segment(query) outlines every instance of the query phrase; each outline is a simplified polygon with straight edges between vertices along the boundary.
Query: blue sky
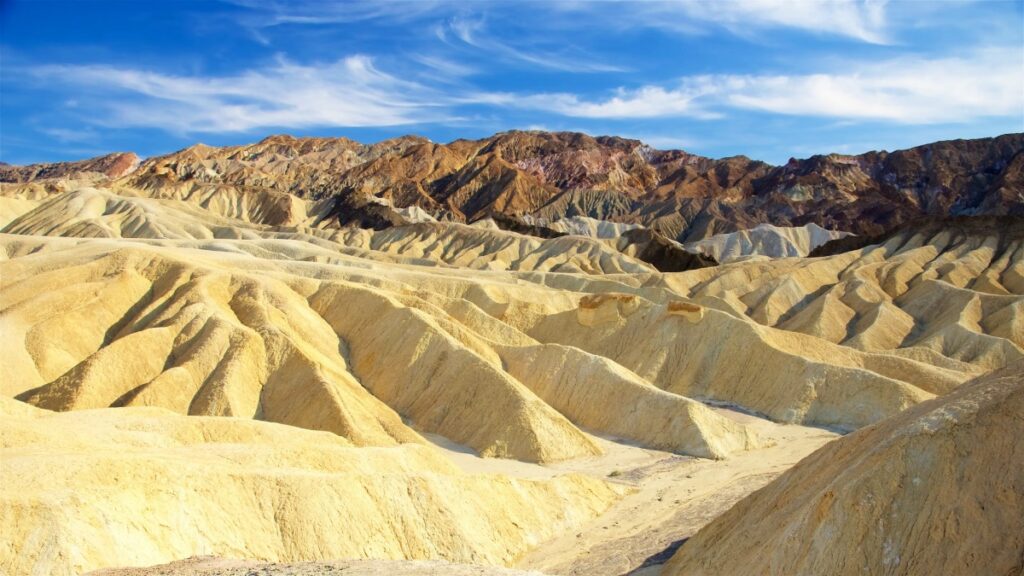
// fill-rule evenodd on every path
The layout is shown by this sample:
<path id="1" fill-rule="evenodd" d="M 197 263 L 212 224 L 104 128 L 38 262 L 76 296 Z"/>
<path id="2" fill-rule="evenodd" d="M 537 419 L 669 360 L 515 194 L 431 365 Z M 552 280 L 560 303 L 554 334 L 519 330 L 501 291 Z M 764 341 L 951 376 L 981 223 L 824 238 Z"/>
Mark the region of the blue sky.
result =
<path id="1" fill-rule="evenodd" d="M 368 142 L 412 132 L 442 142 L 513 129 L 571 130 L 639 138 L 658 148 L 678 148 L 714 157 L 742 154 L 774 163 L 825 152 L 857 153 L 875 149 L 896 149 L 942 139 L 983 137 L 1024 130 L 1024 0 L 867 1 L 733 0 L 726 2 L 440 2 L 411 0 L 382 3 L 279 2 L 252 0 L 189 2 L 1 0 L 0 5 L 0 160 L 17 164 L 80 158 L 125 149 L 147 156 L 165 153 L 199 142 L 216 145 L 252 142 L 272 133 L 349 137 Z"/>

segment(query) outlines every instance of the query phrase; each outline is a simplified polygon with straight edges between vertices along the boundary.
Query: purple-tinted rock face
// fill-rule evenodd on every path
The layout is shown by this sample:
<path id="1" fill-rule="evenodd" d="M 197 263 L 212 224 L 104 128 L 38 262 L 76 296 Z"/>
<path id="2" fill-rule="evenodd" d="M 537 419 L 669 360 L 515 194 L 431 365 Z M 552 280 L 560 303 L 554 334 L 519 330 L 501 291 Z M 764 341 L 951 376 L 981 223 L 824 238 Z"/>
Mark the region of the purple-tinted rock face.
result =
<path id="1" fill-rule="evenodd" d="M 439 218 L 466 222 L 497 214 L 509 216 L 538 215 L 550 220 L 577 215 L 645 225 L 672 239 L 692 241 L 765 223 L 781 226 L 800 226 L 813 222 L 826 228 L 870 236 L 922 217 L 1024 214 L 1024 133 L 993 138 L 939 142 L 896 152 L 870 152 L 859 156 L 821 155 L 776 167 L 741 156 L 714 160 L 676 150 L 656 151 L 635 139 L 531 131 L 501 133 L 485 139 L 437 144 L 419 137 L 402 137 L 366 146 L 347 139 L 272 136 L 252 145 L 220 148 L 199 145 L 146 161 L 133 172 L 137 159 L 133 154 L 114 154 L 85 161 L 44 165 L 0 167 L 0 181 L 21 182 L 98 172 L 144 190 L 186 184 L 231 186 L 278 191 L 316 199 L 332 196 L 378 196 L 397 208 L 417 206 Z"/>

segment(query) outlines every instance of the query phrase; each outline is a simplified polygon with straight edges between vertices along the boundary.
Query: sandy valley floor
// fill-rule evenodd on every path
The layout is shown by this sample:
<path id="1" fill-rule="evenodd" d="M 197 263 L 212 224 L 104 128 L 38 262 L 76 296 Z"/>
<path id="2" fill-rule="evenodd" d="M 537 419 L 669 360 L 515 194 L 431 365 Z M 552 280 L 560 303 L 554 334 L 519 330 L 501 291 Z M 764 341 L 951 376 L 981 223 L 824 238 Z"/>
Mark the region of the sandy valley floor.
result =
<path id="1" fill-rule="evenodd" d="M 719 461 L 692 458 L 619 444 L 607 443 L 607 456 L 590 460 L 569 462 L 551 467 L 607 477 L 635 489 L 603 515 L 586 524 L 575 534 L 568 534 L 545 543 L 530 552 L 517 562 L 517 567 L 561 575 L 584 575 L 657 574 L 657 567 L 669 558 L 681 542 L 741 498 L 764 485 L 813 451 L 837 436 L 822 429 L 791 425 L 780 425 L 730 410 L 717 409 L 721 413 L 753 426 L 773 445 Z"/>

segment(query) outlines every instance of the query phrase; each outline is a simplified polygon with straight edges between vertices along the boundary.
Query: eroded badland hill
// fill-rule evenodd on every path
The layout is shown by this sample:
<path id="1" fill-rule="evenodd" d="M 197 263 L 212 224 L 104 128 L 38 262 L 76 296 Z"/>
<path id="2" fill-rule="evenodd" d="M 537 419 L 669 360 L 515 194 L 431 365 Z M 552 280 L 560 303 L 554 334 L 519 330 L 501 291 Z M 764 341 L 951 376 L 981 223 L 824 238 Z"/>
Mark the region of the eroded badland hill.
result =
<path id="1" fill-rule="evenodd" d="M 570 133 L 512 132 L 442 144 L 410 136 L 368 145 L 345 139 L 270 137 L 252 145 L 220 148 L 201 145 L 147 160 L 125 152 L 79 162 L 0 168 L 0 388 L 0 573 L 12 574 L 273 574 L 1024 574 L 1024 419 L 1024 135 L 936 143 L 896 152 L 817 156 L 776 167 L 742 157 L 713 160 L 678 151 L 658 151 L 633 140 Z"/>

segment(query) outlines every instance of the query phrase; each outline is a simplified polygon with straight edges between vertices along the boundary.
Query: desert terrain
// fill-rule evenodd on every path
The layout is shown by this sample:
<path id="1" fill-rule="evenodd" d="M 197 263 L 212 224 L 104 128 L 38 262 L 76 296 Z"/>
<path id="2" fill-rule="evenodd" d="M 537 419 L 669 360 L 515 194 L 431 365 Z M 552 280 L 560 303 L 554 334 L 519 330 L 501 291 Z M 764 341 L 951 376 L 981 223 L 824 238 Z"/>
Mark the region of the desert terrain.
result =
<path id="1" fill-rule="evenodd" d="M 411 136 L 367 145 L 343 139 L 274 136 L 244 147 L 195 146 L 154 159 L 123 152 L 79 162 L 0 167 L 0 528 L 0 575 L 419 574 L 1024 574 L 1024 357 L 1024 135 L 939 143 L 896 152 L 821 156 L 776 167 L 741 157 L 716 160 L 648 147 L 635 140 L 567 133 L 511 132 L 442 145 Z"/>

